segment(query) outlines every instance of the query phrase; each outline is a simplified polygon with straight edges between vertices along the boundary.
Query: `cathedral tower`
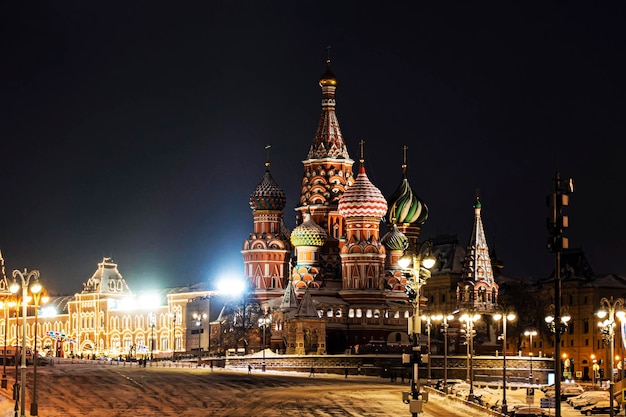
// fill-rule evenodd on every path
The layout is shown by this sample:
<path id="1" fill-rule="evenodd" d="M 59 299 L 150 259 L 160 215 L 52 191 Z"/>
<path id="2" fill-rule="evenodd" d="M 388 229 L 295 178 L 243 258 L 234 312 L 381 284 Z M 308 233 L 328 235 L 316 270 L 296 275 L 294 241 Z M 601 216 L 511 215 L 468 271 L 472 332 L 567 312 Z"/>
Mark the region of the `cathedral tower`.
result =
<path id="1" fill-rule="evenodd" d="M 467 248 L 465 257 L 463 261 L 462 273 L 460 281 L 457 288 L 457 306 L 461 309 L 470 309 L 482 311 L 494 311 L 498 304 L 498 286 L 494 280 L 494 276 L 488 247 L 481 217 L 481 204 L 478 196 L 474 208 L 475 218 L 472 233 Z"/>
<path id="2" fill-rule="evenodd" d="M 335 111 L 335 92 L 337 84 L 337 80 L 330 68 L 330 59 L 328 59 L 325 72 L 321 76 L 319 83 L 322 90 L 322 112 L 313 143 L 306 158 L 303 162 L 304 168 L 304 173 L 301 184 L 301 193 L 299 205 L 296 209 L 298 213 L 297 224 L 303 223 L 305 212 L 310 212 L 312 220 L 326 231 L 328 237 L 319 252 L 321 269 L 318 280 L 322 286 L 334 282 L 337 288 L 341 280 L 340 271 L 339 246 L 339 240 L 345 237 L 345 226 L 342 218 L 337 211 L 339 201 L 347 187 L 354 181 L 352 170 L 353 161 L 349 156 L 339 125 Z"/>
<path id="3" fill-rule="evenodd" d="M 283 221 L 283 213 L 286 202 L 285 194 L 272 177 L 270 171 L 270 164 L 268 160 L 264 175 L 261 181 L 250 196 L 250 206 L 253 212 L 254 224 L 254 230 L 244 242 L 242 253 L 244 264 L 244 274 L 250 286 L 261 300 L 281 296 L 289 273 L 289 262 L 291 247 L 289 240 L 289 232 Z"/>

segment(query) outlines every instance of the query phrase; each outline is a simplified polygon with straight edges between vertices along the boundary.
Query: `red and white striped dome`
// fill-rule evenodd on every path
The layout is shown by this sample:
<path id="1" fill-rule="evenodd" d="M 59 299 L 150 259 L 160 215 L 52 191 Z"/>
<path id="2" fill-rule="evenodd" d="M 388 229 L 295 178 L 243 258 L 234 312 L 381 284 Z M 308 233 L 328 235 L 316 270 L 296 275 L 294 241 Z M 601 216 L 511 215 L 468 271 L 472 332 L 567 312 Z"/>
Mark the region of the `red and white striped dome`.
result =
<path id="1" fill-rule="evenodd" d="M 364 167 L 361 167 L 358 175 L 354 183 L 347 188 L 339 202 L 338 207 L 339 214 L 345 218 L 354 217 L 367 217 L 382 218 L 386 214 L 388 206 L 386 200 L 379 189 L 370 182 L 366 174 Z"/>

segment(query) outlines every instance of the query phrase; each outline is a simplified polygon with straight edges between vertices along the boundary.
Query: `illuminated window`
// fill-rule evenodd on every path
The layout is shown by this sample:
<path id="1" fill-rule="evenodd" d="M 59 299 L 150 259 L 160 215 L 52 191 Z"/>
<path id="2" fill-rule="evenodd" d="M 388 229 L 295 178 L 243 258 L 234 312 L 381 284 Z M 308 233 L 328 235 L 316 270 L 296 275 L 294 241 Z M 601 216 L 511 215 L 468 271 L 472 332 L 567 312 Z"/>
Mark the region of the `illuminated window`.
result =
<path id="1" fill-rule="evenodd" d="M 380 312 L 377 308 L 375 311 L 374 309 L 374 318 L 379 318 L 380 316 Z"/>
<path id="2" fill-rule="evenodd" d="M 372 311 L 371 309 L 367 309 L 366 312 L 366 317 L 368 318 L 372 318 L 373 314 L 372 315 Z"/>
<path id="3" fill-rule="evenodd" d="M 356 312 L 356 316 L 357 318 L 361 318 L 362 316 L 362 311 L 361 309 L 357 309 Z"/>
<path id="4" fill-rule="evenodd" d="M 349 309 L 349 318 L 354 318 L 355 314 L 354 309 L 350 308 L 352 309 Z"/>
<path id="5" fill-rule="evenodd" d="M 335 317 L 339 318 L 342 317 L 342 311 L 341 309 L 337 309 L 335 312 Z"/>
<path id="6" fill-rule="evenodd" d="M 410 317 L 409 315 L 409 311 L 405 311 L 404 315 L 405 316 L 403 317 L 408 319 Z"/>
<path id="7" fill-rule="evenodd" d="M 395 319 L 399 319 L 400 317 L 400 311 L 395 311 L 394 316 Z"/>

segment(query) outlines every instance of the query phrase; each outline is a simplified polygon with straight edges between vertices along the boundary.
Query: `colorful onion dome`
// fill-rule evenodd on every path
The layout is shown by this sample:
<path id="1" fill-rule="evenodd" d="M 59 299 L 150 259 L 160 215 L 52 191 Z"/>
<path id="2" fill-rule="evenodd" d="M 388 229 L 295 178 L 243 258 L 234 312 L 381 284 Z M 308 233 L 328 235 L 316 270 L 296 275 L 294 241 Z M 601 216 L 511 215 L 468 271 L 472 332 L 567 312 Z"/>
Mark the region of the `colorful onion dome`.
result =
<path id="1" fill-rule="evenodd" d="M 330 63 L 330 59 L 327 59 L 327 63 L 325 72 L 321 75 L 319 83 L 321 87 L 329 85 L 335 86 L 337 85 L 337 81 L 336 77 L 332 71 L 331 72 Z"/>
<path id="2" fill-rule="evenodd" d="M 284 191 L 280 188 L 271 175 L 269 168 L 269 163 L 266 163 L 266 171 L 261 181 L 250 196 L 250 206 L 252 210 L 284 210 L 286 203 Z"/>
<path id="3" fill-rule="evenodd" d="M 392 195 L 389 200 L 390 204 L 389 209 L 386 215 L 386 221 L 390 224 L 422 224 L 428 219 L 428 209 L 424 202 L 419 197 L 413 193 L 412 189 L 404 173 L 401 184 Z"/>
<path id="4" fill-rule="evenodd" d="M 387 250 L 391 251 L 395 250 L 399 251 L 403 251 L 407 249 L 409 242 L 408 238 L 403 233 L 399 231 L 396 224 L 391 224 L 391 230 L 382 237 L 381 242 Z"/>
<path id="5" fill-rule="evenodd" d="M 324 229 L 314 221 L 309 213 L 304 213 L 304 221 L 292 231 L 290 239 L 292 244 L 295 246 L 323 246 L 328 236 Z"/>
<path id="6" fill-rule="evenodd" d="M 362 165 L 354 183 L 347 188 L 339 202 L 338 207 L 339 214 L 345 218 L 354 217 L 365 217 L 382 218 L 387 211 L 387 202 L 379 189 L 370 182 Z"/>

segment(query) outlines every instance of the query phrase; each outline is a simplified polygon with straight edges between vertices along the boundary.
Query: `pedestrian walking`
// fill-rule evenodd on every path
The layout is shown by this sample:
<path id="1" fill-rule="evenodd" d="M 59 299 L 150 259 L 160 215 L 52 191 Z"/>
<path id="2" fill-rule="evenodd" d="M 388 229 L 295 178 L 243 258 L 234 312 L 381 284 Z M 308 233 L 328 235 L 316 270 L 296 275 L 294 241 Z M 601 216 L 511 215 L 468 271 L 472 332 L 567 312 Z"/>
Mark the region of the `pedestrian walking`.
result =
<path id="1" fill-rule="evenodd" d="M 311 367 L 310 369 L 310 373 L 309 377 L 315 377 L 315 374 L 314 367 Z"/>
<path id="2" fill-rule="evenodd" d="M 251 375 L 252 367 L 249 363 L 248 368 L 248 375 Z"/>
<path id="3" fill-rule="evenodd" d="M 349 378 L 348 377 L 348 374 L 349 372 L 347 367 L 344 368 L 345 379 Z"/>

